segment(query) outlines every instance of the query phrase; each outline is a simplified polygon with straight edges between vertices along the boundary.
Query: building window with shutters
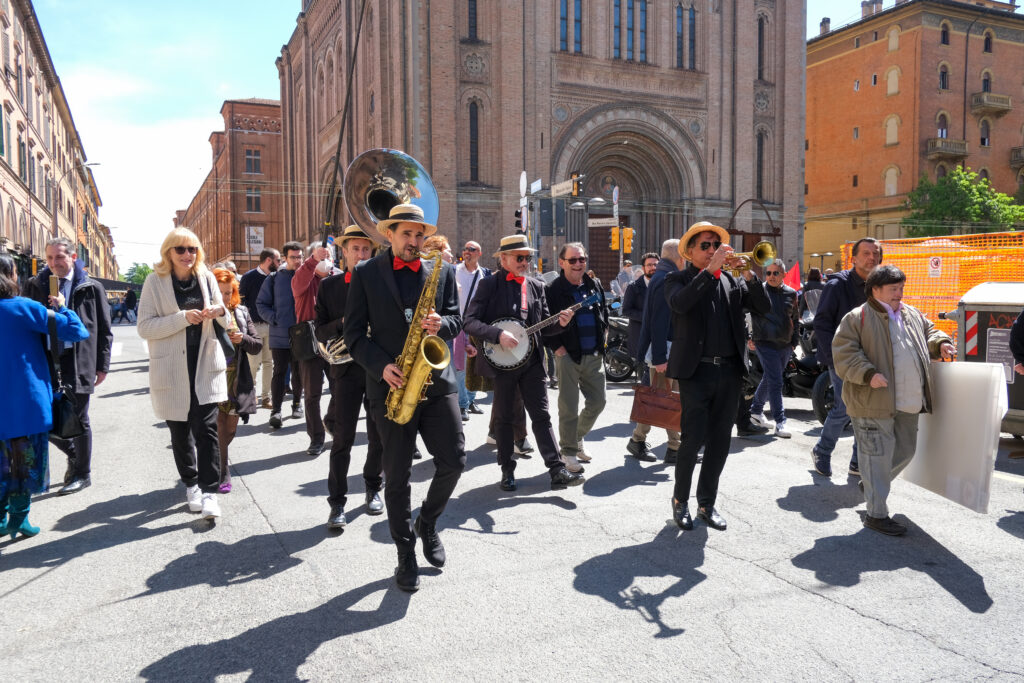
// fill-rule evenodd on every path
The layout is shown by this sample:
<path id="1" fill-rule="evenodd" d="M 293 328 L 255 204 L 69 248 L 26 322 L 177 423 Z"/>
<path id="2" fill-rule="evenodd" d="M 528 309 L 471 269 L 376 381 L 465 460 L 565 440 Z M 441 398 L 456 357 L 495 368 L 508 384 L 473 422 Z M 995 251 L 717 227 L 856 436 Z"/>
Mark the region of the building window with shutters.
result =
<path id="1" fill-rule="evenodd" d="M 261 189 L 258 187 L 246 187 L 246 212 L 261 212 Z"/>

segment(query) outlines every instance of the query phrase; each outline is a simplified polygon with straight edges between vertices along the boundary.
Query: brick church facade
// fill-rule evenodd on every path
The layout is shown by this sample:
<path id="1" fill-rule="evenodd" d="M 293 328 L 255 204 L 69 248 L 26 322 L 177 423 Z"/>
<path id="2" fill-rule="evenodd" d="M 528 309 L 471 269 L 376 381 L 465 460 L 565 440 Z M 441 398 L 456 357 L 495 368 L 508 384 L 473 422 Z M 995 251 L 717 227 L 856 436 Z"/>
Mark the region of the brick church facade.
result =
<path id="1" fill-rule="evenodd" d="M 356 59 L 350 118 L 341 153 L 343 170 L 354 156 L 372 147 L 396 147 L 418 159 L 432 176 L 440 197 L 440 229 L 455 245 L 474 238 L 490 253 L 502 235 L 512 233 L 522 170 L 548 187 L 577 171 L 586 175 L 581 189 L 587 208 L 570 208 L 572 200 L 536 201 L 537 218 L 544 210 L 541 257 L 550 257 L 552 247 L 572 238 L 586 242 L 601 278 L 612 276 L 618 258 L 608 250 L 608 228 L 586 228 L 586 217 L 611 216 L 612 187 L 619 186 L 621 223 L 635 228 L 633 256 L 658 248 L 664 239 L 680 236 L 691 222 L 707 219 L 727 226 L 736 207 L 734 247 L 747 248 L 764 236 L 774 241 L 788 260 L 802 253 L 804 109 L 804 3 L 796 0 L 608 0 L 600 4 L 575 0 L 530 0 L 520 3 L 369 0 Z M 324 195 L 330 183 L 360 2 L 307 0 L 278 62 L 281 87 L 287 224 L 296 237 L 311 240 L 323 222 Z M 333 222 L 342 226 L 349 221 L 343 209 Z"/>

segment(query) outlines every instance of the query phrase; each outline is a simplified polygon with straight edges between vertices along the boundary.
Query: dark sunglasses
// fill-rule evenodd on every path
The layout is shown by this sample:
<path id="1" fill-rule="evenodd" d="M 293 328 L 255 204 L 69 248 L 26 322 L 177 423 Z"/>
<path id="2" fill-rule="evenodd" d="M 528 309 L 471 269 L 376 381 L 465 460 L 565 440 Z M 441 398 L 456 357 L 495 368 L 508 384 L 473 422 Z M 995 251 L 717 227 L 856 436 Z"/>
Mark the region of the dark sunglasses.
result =
<path id="1" fill-rule="evenodd" d="M 588 259 L 585 255 L 580 257 L 566 258 L 565 261 L 571 265 L 574 265 L 578 263 L 586 263 Z"/>
<path id="2" fill-rule="evenodd" d="M 463 252 L 475 252 L 479 251 L 479 249 L 475 247 L 465 247 Z"/>
<path id="3" fill-rule="evenodd" d="M 700 242 L 698 246 L 700 251 L 705 251 L 711 248 L 716 250 L 723 244 L 719 241 L 710 242 L 704 241 Z"/>
<path id="4" fill-rule="evenodd" d="M 528 254 L 527 255 L 519 254 L 515 256 L 518 263 L 527 262 L 532 260 L 533 256 Z"/>
<path id="5" fill-rule="evenodd" d="M 183 255 L 187 252 L 187 253 L 195 255 L 198 251 L 198 247 L 192 246 L 177 246 L 173 248 L 176 254 Z"/>
<path id="6" fill-rule="evenodd" d="M 784 272 L 780 271 L 766 271 L 766 275 L 771 276 L 782 276 Z"/>

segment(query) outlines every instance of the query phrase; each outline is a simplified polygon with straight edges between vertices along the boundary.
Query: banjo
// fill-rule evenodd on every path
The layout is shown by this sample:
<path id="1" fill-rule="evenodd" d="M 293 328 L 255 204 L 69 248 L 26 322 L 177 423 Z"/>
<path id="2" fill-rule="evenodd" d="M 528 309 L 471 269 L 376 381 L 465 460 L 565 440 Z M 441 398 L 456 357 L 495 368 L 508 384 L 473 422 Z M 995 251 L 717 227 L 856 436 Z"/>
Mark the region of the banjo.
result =
<path id="1" fill-rule="evenodd" d="M 505 349 L 500 344 L 487 341 L 483 342 L 482 352 L 485 359 L 495 368 L 501 370 L 510 370 L 518 368 L 525 364 L 535 348 L 533 334 L 557 322 L 560 314 L 556 314 L 527 328 L 520 319 L 511 317 L 503 318 L 493 321 L 491 325 L 511 334 L 516 338 L 518 345 L 511 349 Z M 583 307 L 592 305 L 600 301 L 600 295 L 596 292 L 565 310 L 575 311 Z"/>

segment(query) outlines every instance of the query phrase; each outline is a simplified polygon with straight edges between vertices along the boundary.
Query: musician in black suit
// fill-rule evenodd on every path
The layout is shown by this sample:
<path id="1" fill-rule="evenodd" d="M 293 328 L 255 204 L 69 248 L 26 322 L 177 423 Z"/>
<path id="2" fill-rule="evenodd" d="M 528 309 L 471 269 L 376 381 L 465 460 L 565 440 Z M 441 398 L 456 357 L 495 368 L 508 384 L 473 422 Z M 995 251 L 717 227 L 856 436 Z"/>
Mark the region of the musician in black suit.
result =
<path id="1" fill-rule="evenodd" d="M 366 391 L 382 442 L 385 479 L 385 500 L 391 534 L 398 548 L 397 585 L 401 590 L 416 591 L 420 585 L 415 555 L 416 535 L 422 539 L 424 556 L 434 567 L 444 566 L 446 555 L 435 527 L 465 467 L 464 441 L 454 368 L 449 363 L 441 372 L 433 371 L 433 380 L 408 423 L 400 425 L 386 417 L 386 401 L 389 390 L 401 388 L 407 381 L 395 359 L 400 356 L 422 292 L 434 261 L 421 261 L 419 255 L 425 238 L 438 230 L 425 221 L 422 208 L 405 203 L 392 208 L 388 219 L 377 224 L 377 230 L 387 239 L 391 246 L 356 268 L 350 284 L 344 324 L 344 338 L 351 355 L 366 371 Z M 462 328 L 454 267 L 443 262 L 431 311 L 420 322 L 425 333 L 439 335 L 445 341 L 453 339 Z M 414 528 L 411 517 L 410 478 L 417 431 L 434 459 L 435 473 Z"/>
<path id="2" fill-rule="evenodd" d="M 366 396 L 366 372 L 354 362 L 328 365 L 328 378 L 331 390 L 331 398 L 328 410 L 328 420 L 333 426 L 333 439 L 330 454 L 328 484 L 330 512 L 327 526 L 331 529 L 340 529 L 346 525 L 345 508 L 348 489 L 347 479 L 351 455 L 361 405 L 366 405 L 368 450 L 363 472 L 367 515 L 378 515 L 383 513 L 384 506 L 379 493 L 383 485 L 382 470 L 382 446 L 376 423 L 372 416 Z M 358 226 L 353 225 L 346 228 L 335 244 L 340 246 L 345 273 L 329 276 L 321 282 L 315 307 L 316 319 L 316 336 L 320 342 L 326 343 L 342 338 L 347 297 L 354 269 L 359 262 L 369 259 L 373 255 L 374 243 Z"/>
<path id="3" fill-rule="evenodd" d="M 694 528 L 687 504 L 699 448 L 704 447 L 703 461 L 697 488 L 698 516 L 714 529 L 725 530 L 726 522 L 715 509 L 719 478 L 729 451 L 732 426 L 736 414 L 742 377 L 746 370 L 746 332 L 744 310 L 749 309 L 762 314 L 768 312 L 770 304 L 762 284 L 749 269 L 743 270 L 741 280 L 722 270 L 727 264 L 739 265 L 728 242 L 729 234 L 725 229 L 703 221 L 692 225 L 679 242 L 679 253 L 690 262 L 682 271 L 666 276 L 665 293 L 672 315 L 673 338 L 666 374 L 679 382 L 682 409 L 681 424 L 682 440 L 675 469 L 674 520 L 685 531 Z"/>
<path id="4" fill-rule="evenodd" d="M 580 473 L 570 473 L 561 459 L 549 413 L 541 334 L 559 333 L 571 320 L 574 314 L 570 309 L 559 313 L 558 322 L 533 335 L 534 346 L 524 364 L 514 369 L 498 369 L 485 361 L 478 364 L 481 374 L 494 378 L 494 401 L 492 412 L 496 420 L 498 460 L 502 472 L 500 486 L 501 490 L 512 491 L 517 487 L 514 475 L 516 463 L 513 457 L 516 392 L 518 387 L 532 424 L 538 448 L 549 470 L 552 490 L 582 484 L 584 479 Z M 512 317 L 529 326 L 549 318 L 543 282 L 527 275 L 534 250 L 530 247 L 525 235 L 520 234 L 502 238 L 496 255 L 500 260 L 502 267 L 481 282 L 466 312 L 465 331 L 472 336 L 496 344 L 507 350 L 516 348 L 520 344 L 514 335 L 492 324 L 498 319 Z"/>

